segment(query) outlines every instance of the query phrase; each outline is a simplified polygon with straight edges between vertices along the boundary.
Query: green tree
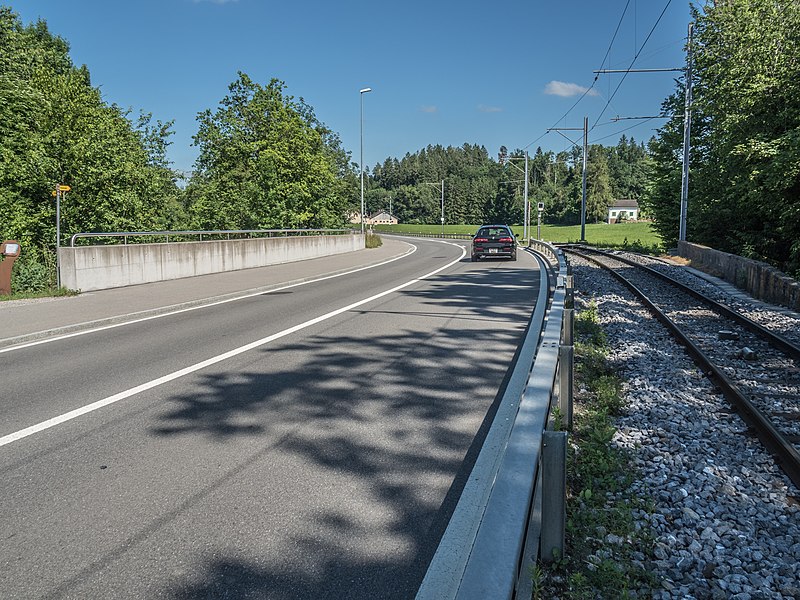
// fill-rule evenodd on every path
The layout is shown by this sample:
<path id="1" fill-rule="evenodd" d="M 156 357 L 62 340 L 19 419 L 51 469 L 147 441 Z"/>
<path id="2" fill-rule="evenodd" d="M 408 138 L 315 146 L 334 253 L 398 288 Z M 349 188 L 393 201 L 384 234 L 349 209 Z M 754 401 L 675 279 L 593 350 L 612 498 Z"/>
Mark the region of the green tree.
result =
<path id="1" fill-rule="evenodd" d="M 597 222 L 605 220 L 608 207 L 613 200 L 611 189 L 611 184 L 606 154 L 601 146 L 593 145 L 589 147 L 587 166 L 586 222 Z"/>
<path id="2" fill-rule="evenodd" d="M 388 158 L 373 168 L 366 186 L 368 207 L 372 210 L 387 207 L 387 197 L 392 196 L 396 214 L 401 222 L 438 223 L 440 193 L 435 184 L 445 179 L 445 220 L 452 224 L 471 224 L 492 221 L 520 224 L 523 218 L 524 195 L 523 150 L 510 151 L 502 146 L 495 161 L 483 146 L 464 144 L 459 147 L 431 145 L 413 154 L 407 153 L 402 159 Z M 529 159 L 529 199 L 532 203 L 543 199 L 546 205 L 545 219 L 550 223 L 574 224 L 580 222 L 582 149 L 576 147 L 561 153 L 544 152 L 539 148 Z M 622 137 L 617 148 L 591 147 L 588 181 L 590 220 L 604 220 L 607 205 L 614 197 L 614 189 L 627 189 L 626 197 L 638 198 L 645 186 L 649 157 L 644 146 Z M 410 187 L 418 187 L 418 194 L 409 194 Z"/>
<path id="3" fill-rule="evenodd" d="M 722 250 L 768 261 L 788 271 L 800 274 L 800 61 L 800 4 L 793 0 L 729 0 L 703 6 L 693 11 L 696 27 L 694 54 L 692 148 L 689 203 L 688 238 Z M 677 211 L 674 204 L 675 191 L 667 195 L 666 184 L 674 185 L 674 175 L 680 156 L 675 124 L 667 124 L 653 144 L 655 177 L 646 202 L 657 212 Z M 671 103 L 675 107 L 682 90 L 681 86 Z"/>
<path id="4" fill-rule="evenodd" d="M 176 207 L 175 214 L 179 214 L 178 190 L 164 153 L 170 125 L 159 123 L 151 126 L 149 116 L 141 117 L 138 130 L 129 119 L 128 112 L 104 102 L 98 89 L 91 86 L 89 71 L 85 66 L 78 68 L 71 63 L 67 42 L 49 32 L 44 21 L 25 27 L 8 7 L 0 7 L 0 236 L 20 239 L 32 251 L 53 247 L 55 242 L 55 205 L 51 193 L 57 183 L 68 184 L 73 189 L 62 202 L 62 231 L 66 236 L 80 231 L 109 231 L 151 229 L 161 224 L 167 204 Z"/>
<path id="5" fill-rule="evenodd" d="M 648 183 L 650 163 L 647 150 L 644 144 L 637 144 L 633 138 L 629 139 L 623 134 L 616 146 L 605 148 L 612 196 L 615 199 L 629 198 L 638 200 L 642 198 Z"/>
<path id="6" fill-rule="evenodd" d="M 285 84 L 273 78 L 265 87 L 252 81 L 246 74 L 241 73 L 229 87 L 229 92 L 215 112 L 207 110 L 198 116 L 199 130 L 194 139 L 200 150 L 195 174 L 187 190 L 189 212 L 197 227 L 232 229 L 340 226 L 354 203 L 355 182 L 347 154 L 342 149 L 338 137 L 315 118 L 312 108 L 303 101 L 285 95 Z"/>
<path id="7" fill-rule="evenodd" d="M 678 237 L 682 167 L 680 159 L 683 141 L 683 121 L 679 119 L 670 119 L 658 131 L 658 135 L 649 141 L 649 149 L 652 160 L 652 166 L 649 183 L 641 200 L 642 209 L 654 220 L 652 226 L 659 234 L 668 248 L 676 246 Z M 682 90 L 663 101 L 662 112 L 673 112 L 680 115 L 683 111 Z M 696 132 L 703 126 L 695 112 L 692 127 Z M 696 203 L 692 201 L 692 211 L 695 212 Z M 694 174 L 694 162 L 691 170 Z"/>

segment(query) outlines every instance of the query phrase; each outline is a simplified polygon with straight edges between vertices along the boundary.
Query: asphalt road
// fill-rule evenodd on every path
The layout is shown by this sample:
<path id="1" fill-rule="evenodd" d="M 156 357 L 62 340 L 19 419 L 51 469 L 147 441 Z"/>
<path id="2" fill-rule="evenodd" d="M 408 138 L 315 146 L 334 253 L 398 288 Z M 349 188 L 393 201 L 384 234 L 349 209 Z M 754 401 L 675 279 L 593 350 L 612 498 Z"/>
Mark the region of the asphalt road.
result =
<path id="1" fill-rule="evenodd" d="M 416 592 L 474 458 L 531 313 L 539 286 L 535 259 L 520 251 L 519 260 L 470 262 L 458 242 L 414 241 L 416 252 L 389 264 L 310 284 L 8 352 L 0 355 L 0 598 L 409 598 Z"/>

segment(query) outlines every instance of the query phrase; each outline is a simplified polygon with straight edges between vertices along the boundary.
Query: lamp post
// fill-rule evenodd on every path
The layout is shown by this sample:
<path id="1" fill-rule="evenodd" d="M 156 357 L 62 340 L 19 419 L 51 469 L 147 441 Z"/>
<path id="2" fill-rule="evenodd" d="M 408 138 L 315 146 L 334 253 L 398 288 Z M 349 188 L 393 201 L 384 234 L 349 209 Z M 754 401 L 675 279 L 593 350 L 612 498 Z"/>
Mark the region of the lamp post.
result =
<path id="1" fill-rule="evenodd" d="M 436 186 L 441 188 L 441 215 L 440 219 L 441 223 L 441 237 L 444 238 L 444 223 L 445 219 L 444 214 L 444 188 L 445 180 L 441 180 L 441 182 L 439 183 L 422 182 L 423 185 L 431 185 Z"/>
<path id="2" fill-rule="evenodd" d="M 360 170 L 360 188 L 361 210 L 361 233 L 364 234 L 365 230 L 365 211 L 364 188 L 364 174 L 363 151 L 363 98 L 364 94 L 373 91 L 368 87 L 360 90 Z"/>
<path id="3" fill-rule="evenodd" d="M 444 214 L 444 179 L 441 182 L 441 237 L 444 238 L 444 223 L 445 219 Z"/>

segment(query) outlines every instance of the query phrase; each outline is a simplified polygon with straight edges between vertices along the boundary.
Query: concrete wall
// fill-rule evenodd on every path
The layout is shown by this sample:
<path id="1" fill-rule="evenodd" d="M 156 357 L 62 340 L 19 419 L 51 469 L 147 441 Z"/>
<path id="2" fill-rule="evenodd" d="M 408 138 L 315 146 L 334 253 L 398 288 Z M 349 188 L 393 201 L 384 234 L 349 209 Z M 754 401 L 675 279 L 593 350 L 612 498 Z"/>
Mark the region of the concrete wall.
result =
<path id="1" fill-rule="evenodd" d="M 359 234 L 329 235 L 173 243 L 71 247 L 59 248 L 61 282 L 64 287 L 85 291 L 104 289 L 284 263 L 355 251 L 365 247 L 364 235 Z"/>
<path id="2" fill-rule="evenodd" d="M 688 242 L 679 242 L 678 247 L 679 255 L 690 260 L 693 267 L 723 279 L 746 291 L 751 295 L 764 301 L 800 310 L 800 283 L 786 275 L 770 265 Z"/>

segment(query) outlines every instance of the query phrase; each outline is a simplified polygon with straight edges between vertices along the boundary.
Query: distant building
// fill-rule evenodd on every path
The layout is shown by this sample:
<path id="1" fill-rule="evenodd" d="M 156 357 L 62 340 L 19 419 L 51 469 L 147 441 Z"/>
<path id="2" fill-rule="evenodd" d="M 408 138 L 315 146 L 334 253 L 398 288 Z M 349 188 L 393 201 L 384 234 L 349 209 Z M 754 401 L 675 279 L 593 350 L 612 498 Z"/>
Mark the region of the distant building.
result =
<path id="1" fill-rule="evenodd" d="M 380 211 L 366 217 L 365 222 L 368 225 L 378 225 L 389 224 L 393 225 L 398 224 L 398 219 L 387 211 Z"/>
<path id="2" fill-rule="evenodd" d="M 638 203 L 635 199 L 621 199 L 619 200 L 615 200 L 608 208 L 608 212 L 607 223 L 612 224 L 623 220 L 628 221 L 637 221 L 639 218 L 640 209 Z"/>

